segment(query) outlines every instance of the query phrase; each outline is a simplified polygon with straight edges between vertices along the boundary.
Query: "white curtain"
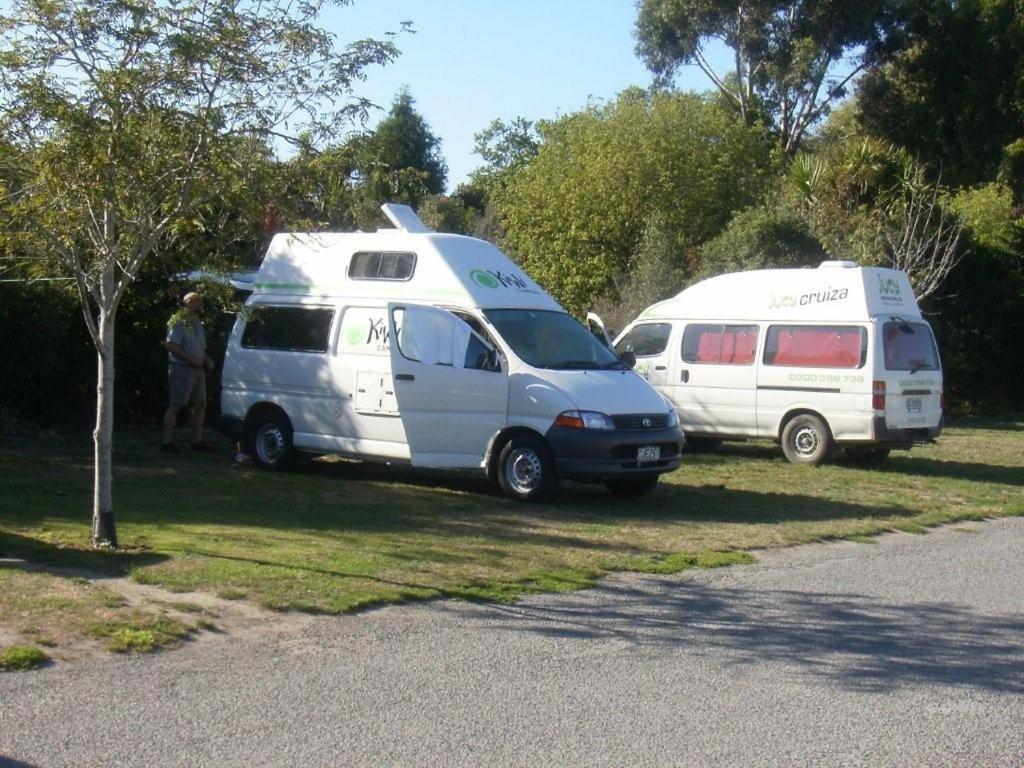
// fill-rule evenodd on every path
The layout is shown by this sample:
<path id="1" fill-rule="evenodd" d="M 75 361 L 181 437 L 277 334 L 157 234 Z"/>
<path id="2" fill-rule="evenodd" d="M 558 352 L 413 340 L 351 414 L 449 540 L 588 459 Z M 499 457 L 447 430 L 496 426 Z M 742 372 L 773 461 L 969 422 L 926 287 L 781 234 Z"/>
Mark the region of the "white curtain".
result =
<path id="1" fill-rule="evenodd" d="M 457 317 L 428 307 L 410 305 L 406 307 L 399 332 L 399 343 L 402 354 L 411 359 L 415 359 L 426 364 L 439 364 L 450 365 L 457 368 L 463 368 L 471 333 L 469 326 Z"/>

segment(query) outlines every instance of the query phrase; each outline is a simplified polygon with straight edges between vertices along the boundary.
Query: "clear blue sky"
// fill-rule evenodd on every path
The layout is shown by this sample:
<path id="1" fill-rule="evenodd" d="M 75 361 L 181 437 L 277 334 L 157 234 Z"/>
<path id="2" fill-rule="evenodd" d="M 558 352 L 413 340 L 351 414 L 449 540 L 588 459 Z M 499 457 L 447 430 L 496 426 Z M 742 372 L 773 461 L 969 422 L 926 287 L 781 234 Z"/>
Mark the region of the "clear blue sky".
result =
<path id="1" fill-rule="evenodd" d="M 323 21 L 342 43 L 366 37 L 382 37 L 386 31 L 398 29 L 402 21 L 411 21 L 417 33 L 401 35 L 397 41 L 403 53 L 393 65 L 369 70 L 367 81 L 357 85 L 357 92 L 386 108 L 402 85 L 407 85 L 434 133 L 440 137 L 449 168 L 449 188 L 453 188 L 482 161 L 472 153 L 474 135 L 496 118 L 548 118 L 575 111 L 591 98 L 608 99 L 629 85 L 649 86 L 650 75 L 634 53 L 633 24 L 636 10 L 634 0 L 355 0 L 354 5 L 330 11 Z M 699 70 L 690 67 L 677 80 L 679 87 L 703 90 L 711 85 Z"/>

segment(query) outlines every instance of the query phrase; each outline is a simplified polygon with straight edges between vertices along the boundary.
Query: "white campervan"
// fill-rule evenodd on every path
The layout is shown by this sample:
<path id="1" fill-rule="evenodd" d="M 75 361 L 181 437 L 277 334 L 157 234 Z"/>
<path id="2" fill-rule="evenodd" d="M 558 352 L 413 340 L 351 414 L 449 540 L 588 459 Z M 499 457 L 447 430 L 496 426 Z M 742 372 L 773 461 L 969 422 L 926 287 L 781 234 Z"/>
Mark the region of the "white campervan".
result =
<path id="1" fill-rule="evenodd" d="M 672 404 L 591 335 L 493 245 L 473 238 L 430 232 L 407 206 L 387 205 L 383 209 L 397 229 L 340 234 L 281 234 L 274 237 L 253 281 L 253 292 L 229 339 L 223 368 L 221 406 L 224 431 L 246 441 L 259 464 L 270 469 L 284 467 L 295 451 L 340 454 L 357 458 L 425 467 L 482 470 L 514 500 L 541 498 L 560 478 L 605 482 L 611 491 L 634 496 L 652 490 L 659 475 L 679 466 L 682 436 Z"/>
<path id="2" fill-rule="evenodd" d="M 865 460 L 884 458 L 890 450 L 932 440 L 941 432 L 943 379 L 939 356 L 930 326 L 922 317 L 906 273 L 890 269 L 858 267 L 851 262 L 824 262 L 818 269 L 774 269 L 728 274 L 705 280 L 644 311 L 614 342 L 615 351 L 634 353 L 638 371 L 676 404 L 688 443 L 707 448 L 725 439 L 769 438 L 780 442 L 787 458 L 794 463 L 820 463 L 837 443 L 851 458 Z"/>

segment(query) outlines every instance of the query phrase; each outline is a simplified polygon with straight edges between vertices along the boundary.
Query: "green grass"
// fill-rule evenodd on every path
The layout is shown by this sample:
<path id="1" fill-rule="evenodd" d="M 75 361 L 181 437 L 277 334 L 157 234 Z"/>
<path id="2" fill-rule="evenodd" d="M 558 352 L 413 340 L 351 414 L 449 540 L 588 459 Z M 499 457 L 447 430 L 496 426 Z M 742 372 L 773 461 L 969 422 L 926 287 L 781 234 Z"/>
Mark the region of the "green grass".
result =
<path id="1" fill-rule="evenodd" d="M 38 667 L 46 663 L 50 658 L 39 648 L 32 646 L 10 646 L 0 651 L 0 670 L 7 671 L 27 671 Z"/>
<path id="2" fill-rule="evenodd" d="M 1016 422 L 949 428 L 938 444 L 895 453 L 881 468 L 856 467 L 840 459 L 818 468 L 789 465 L 771 443 L 728 444 L 716 454 L 692 455 L 646 499 L 622 502 L 597 486 L 565 485 L 551 504 L 528 507 L 505 500 L 484 482 L 329 459 L 307 462 L 292 473 L 278 474 L 231 466 L 228 443 L 217 454 L 167 456 L 156 451 L 156 436 L 117 435 L 114 497 L 122 551 L 94 552 L 88 546 L 92 462 L 86 438 L 32 442 L 0 448 L 0 553 L 17 554 L 42 562 L 129 575 L 137 581 L 180 592 L 202 589 L 228 599 L 248 599 L 271 609 L 337 613 L 403 600 L 436 597 L 509 602 L 527 593 L 581 589 L 614 570 L 661 573 L 751 561 L 746 550 L 836 539 L 864 541 L 884 531 L 922 532 L 939 524 L 1024 513 L 1024 426 Z M 45 610 L 58 613 L 119 598 L 90 595 L 87 584 L 66 584 Z M 10 615 L 9 601 L 0 584 L 0 616 Z M 144 644 L 142 637 L 125 635 L 125 645 Z M 151 633 L 153 627 L 125 627 Z"/>
<path id="3" fill-rule="evenodd" d="M 166 616 L 138 613 L 128 617 L 98 622 L 89 627 L 90 634 L 95 637 L 105 639 L 109 650 L 116 652 L 145 653 L 175 645 L 192 633 L 192 628 Z"/>

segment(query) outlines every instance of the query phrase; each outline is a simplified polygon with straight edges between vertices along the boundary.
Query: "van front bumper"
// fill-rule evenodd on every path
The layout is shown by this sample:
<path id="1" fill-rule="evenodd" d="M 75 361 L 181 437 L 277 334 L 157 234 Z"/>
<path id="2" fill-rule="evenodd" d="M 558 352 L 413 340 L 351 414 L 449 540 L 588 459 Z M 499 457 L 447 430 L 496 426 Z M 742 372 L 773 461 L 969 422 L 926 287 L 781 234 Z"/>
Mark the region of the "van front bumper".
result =
<path id="1" fill-rule="evenodd" d="M 617 430 L 576 429 L 552 426 L 545 435 L 553 451 L 558 475 L 563 478 L 587 482 L 595 482 L 628 476 L 657 475 L 674 470 L 680 466 L 683 435 L 679 428 L 652 430 Z M 637 462 L 638 448 L 660 446 L 660 460 L 653 462 Z"/>

